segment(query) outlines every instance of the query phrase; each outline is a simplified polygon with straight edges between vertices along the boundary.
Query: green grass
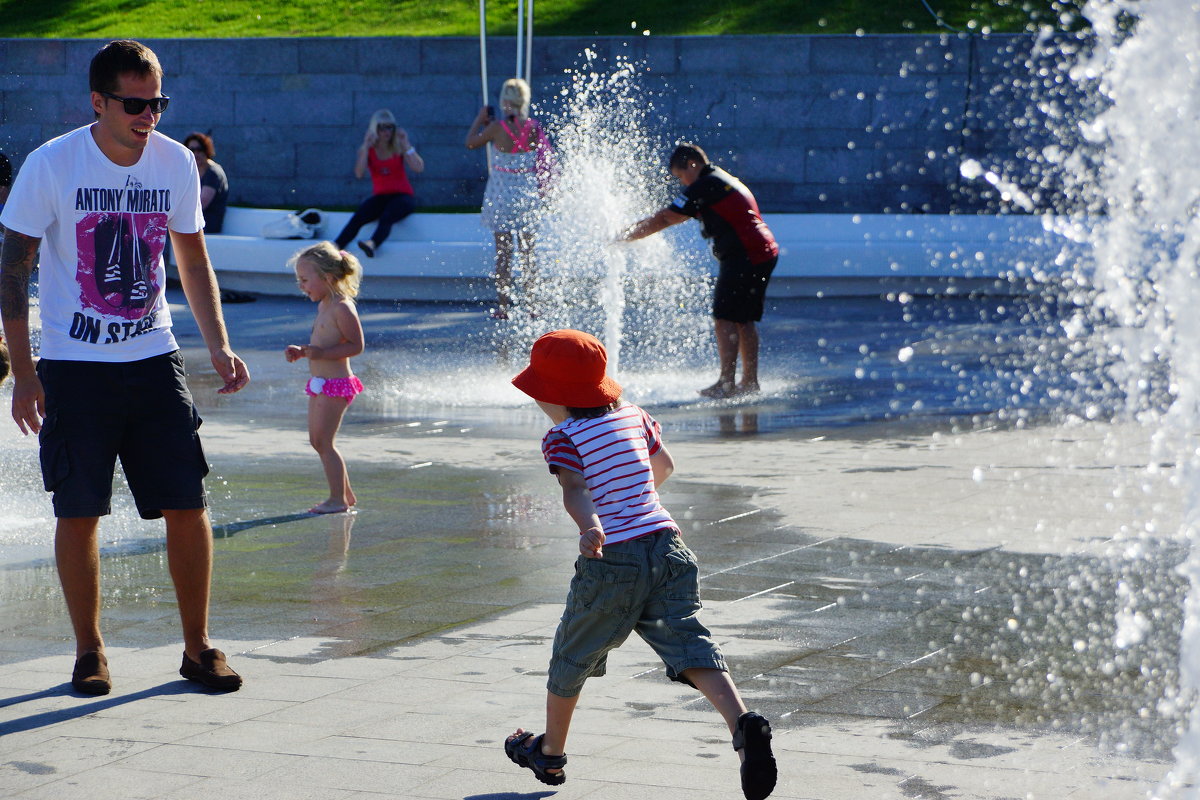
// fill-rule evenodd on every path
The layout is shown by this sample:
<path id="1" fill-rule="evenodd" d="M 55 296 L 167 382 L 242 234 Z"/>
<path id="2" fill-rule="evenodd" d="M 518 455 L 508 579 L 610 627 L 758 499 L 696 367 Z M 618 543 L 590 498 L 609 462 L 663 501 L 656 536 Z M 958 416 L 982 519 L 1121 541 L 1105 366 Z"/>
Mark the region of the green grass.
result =
<path id="1" fill-rule="evenodd" d="M 478 3 L 473 0 L 39 0 L 0 0 L 0 37 L 75 38 L 205 38 L 319 36 L 477 36 L 479 30 Z M 802 33 L 897 33 L 942 31 L 920 0 L 700 0 L 687 4 L 642 0 L 535 0 L 535 35 L 598 35 L 685 34 L 689 35 Z M 1031 23 L 1075 27 L 1059 18 L 1062 10 L 1081 4 L 1083 0 L 926 0 L 950 26 L 965 30 L 1007 32 L 1025 31 Z M 515 34 L 516 0 L 489 0 L 488 31 L 492 36 Z"/>

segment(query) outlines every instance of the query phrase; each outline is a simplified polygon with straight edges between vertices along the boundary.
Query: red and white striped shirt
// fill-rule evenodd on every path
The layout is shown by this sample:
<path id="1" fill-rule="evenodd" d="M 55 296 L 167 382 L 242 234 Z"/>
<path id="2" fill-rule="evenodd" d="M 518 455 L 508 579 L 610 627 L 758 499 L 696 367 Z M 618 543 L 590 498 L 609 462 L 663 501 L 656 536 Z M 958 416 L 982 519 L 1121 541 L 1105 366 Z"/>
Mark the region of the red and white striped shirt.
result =
<path id="1" fill-rule="evenodd" d="M 553 474 L 563 467 L 583 475 L 608 544 L 639 537 L 667 527 L 676 527 L 673 519 L 661 504 L 655 487 L 650 457 L 662 447 L 660 424 L 637 406 L 626 403 L 602 417 L 581 419 L 572 418 L 551 428 L 542 441 L 543 455 Z"/>

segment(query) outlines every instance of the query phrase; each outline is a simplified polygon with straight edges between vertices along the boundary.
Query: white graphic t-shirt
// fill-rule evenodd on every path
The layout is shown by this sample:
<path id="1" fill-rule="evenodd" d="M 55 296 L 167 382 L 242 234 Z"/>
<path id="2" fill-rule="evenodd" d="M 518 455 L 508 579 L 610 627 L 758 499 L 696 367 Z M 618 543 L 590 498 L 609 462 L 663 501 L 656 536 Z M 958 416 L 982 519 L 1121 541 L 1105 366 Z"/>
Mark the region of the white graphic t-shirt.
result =
<path id="1" fill-rule="evenodd" d="M 41 238 L 39 287 L 42 336 L 40 356 L 48 359 L 117 362 L 136 361 L 176 350 L 169 307 L 164 297 L 165 275 L 163 256 L 169 229 L 182 233 L 195 233 L 203 227 L 197 167 L 188 149 L 155 131 L 137 164 L 127 167 L 116 165 L 102 153 L 86 126 L 47 142 L 29 155 L 16 178 L 0 218 L 0 224 L 24 235 Z"/>

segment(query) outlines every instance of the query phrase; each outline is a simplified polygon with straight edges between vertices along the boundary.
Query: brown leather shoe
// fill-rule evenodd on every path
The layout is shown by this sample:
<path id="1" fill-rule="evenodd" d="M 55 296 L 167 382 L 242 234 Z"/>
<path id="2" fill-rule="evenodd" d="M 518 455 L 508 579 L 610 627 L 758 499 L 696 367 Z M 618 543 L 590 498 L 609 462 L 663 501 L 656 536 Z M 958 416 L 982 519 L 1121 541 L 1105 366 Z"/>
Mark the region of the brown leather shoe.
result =
<path id="1" fill-rule="evenodd" d="M 89 651 L 78 658 L 74 665 L 71 682 L 74 689 L 80 693 L 92 695 L 107 695 L 111 690 L 112 685 L 106 657 L 103 653 L 96 651 Z"/>
<path id="2" fill-rule="evenodd" d="M 200 663 L 193 661 L 184 653 L 179 675 L 187 679 L 198 682 L 212 689 L 223 691 L 235 691 L 242 686 L 242 677 L 228 666 L 225 654 L 217 648 L 211 648 L 200 653 Z"/>

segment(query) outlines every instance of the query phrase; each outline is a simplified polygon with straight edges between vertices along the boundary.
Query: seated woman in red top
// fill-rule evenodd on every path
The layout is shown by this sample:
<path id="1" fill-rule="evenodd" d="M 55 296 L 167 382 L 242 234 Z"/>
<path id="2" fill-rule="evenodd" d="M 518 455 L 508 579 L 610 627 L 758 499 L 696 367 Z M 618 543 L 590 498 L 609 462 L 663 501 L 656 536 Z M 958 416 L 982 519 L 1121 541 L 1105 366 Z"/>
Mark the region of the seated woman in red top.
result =
<path id="1" fill-rule="evenodd" d="M 338 249 L 344 250 L 363 226 L 372 221 L 379 220 L 371 238 L 357 242 L 367 257 L 374 257 L 375 252 L 388 236 L 392 225 L 408 216 L 416 207 L 413 190 L 406 173 L 406 169 L 418 174 L 424 170 L 424 161 L 411 144 L 405 130 L 397 128 L 395 117 L 390 111 L 385 109 L 374 112 L 362 144 L 359 148 L 354 170 L 356 178 L 362 179 L 369 171 L 372 182 L 373 193 L 360 206 L 335 240 Z"/>

